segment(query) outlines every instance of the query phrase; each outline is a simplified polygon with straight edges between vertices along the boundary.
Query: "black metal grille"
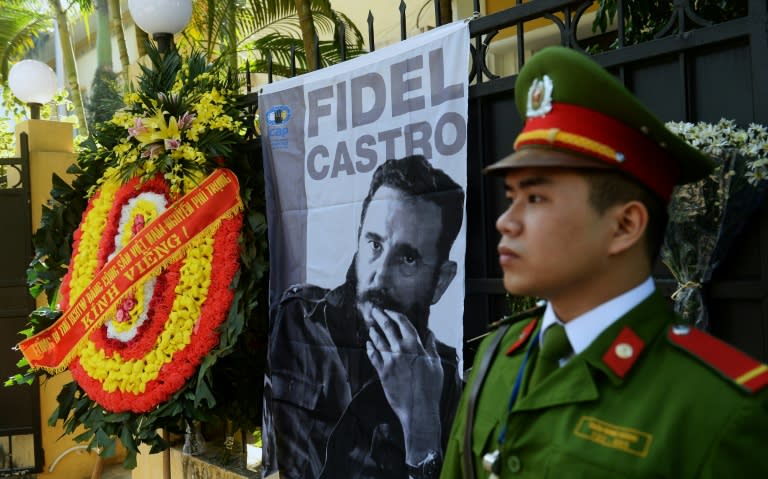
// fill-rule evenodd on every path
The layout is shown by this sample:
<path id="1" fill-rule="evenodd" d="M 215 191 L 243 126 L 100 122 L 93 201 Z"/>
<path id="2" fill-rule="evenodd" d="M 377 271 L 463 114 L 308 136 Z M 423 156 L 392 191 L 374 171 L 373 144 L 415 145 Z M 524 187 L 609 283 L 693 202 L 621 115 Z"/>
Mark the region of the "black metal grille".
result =
<path id="1" fill-rule="evenodd" d="M 602 49 L 592 57 L 616 76 L 664 121 L 716 122 L 724 117 L 743 125 L 753 122 L 768 125 L 768 7 L 764 0 L 742 0 L 731 4 L 745 5 L 745 14 L 718 24 L 699 15 L 687 0 L 669 0 L 669 15 L 649 40 L 630 45 L 627 36 L 628 22 L 626 1 L 618 0 L 615 31 L 580 38 L 578 34 L 593 2 L 566 0 L 516 0 L 515 6 L 494 14 L 473 19 L 469 22 L 472 59 L 469 113 L 467 215 L 466 298 L 464 326 L 465 338 L 472 338 L 483 332 L 488 322 L 505 314 L 506 303 L 495 251 L 497 234 L 494 228 L 495 219 L 502 209 L 503 193 L 494 180 L 482 177 L 480 169 L 512 151 L 511 140 L 523 125 L 513 105 L 515 74 L 502 75 L 491 68 L 489 60 L 492 43 L 502 30 L 513 28 L 517 70 L 532 52 L 528 48 L 531 22 L 544 20 L 557 28 L 549 43 L 563 45 L 586 53 Z M 712 313 L 711 331 L 760 359 L 768 360 L 768 252 L 763 245 L 768 243 L 768 218 L 763 208 L 745 231 L 743 242 L 750 248 L 734 247 L 733 257 L 704 292 Z M 660 265 L 654 273 L 662 289 L 671 290 L 675 284 Z M 243 107 L 254 113 L 258 107 L 256 95 L 251 93 L 243 98 Z M 401 38 L 405 38 L 405 2 L 400 2 Z M 373 17 L 368 15 L 369 48 L 374 49 Z M 759 270 L 745 279 L 740 264 L 748 264 Z M 465 347 L 465 361 L 471 361 L 475 351 Z M 479 0 L 474 0 L 474 10 L 480 11 Z M 441 18 L 436 0 L 436 19 Z M 537 39 L 536 49 L 544 45 Z"/>
<path id="2" fill-rule="evenodd" d="M 0 212 L 0 231 L 5 232 L 0 237 L 0 310 L 0 377 L 4 379 L 19 372 L 16 363 L 22 358 L 21 353 L 12 349 L 21 338 L 18 332 L 25 328 L 28 316 L 34 308 L 34 303 L 28 292 L 26 282 L 26 270 L 32 258 L 30 191 L 30 171 L 27 133 L 22 133 L 19 138 L 20 158 L 0 158 Z M 43 462 L 40 419 L 39 385 L 37 381 L 28 386 L 17 386 L 0 389 L 0 476 L 24 474 L 28 472 L 40 472 Z"/>

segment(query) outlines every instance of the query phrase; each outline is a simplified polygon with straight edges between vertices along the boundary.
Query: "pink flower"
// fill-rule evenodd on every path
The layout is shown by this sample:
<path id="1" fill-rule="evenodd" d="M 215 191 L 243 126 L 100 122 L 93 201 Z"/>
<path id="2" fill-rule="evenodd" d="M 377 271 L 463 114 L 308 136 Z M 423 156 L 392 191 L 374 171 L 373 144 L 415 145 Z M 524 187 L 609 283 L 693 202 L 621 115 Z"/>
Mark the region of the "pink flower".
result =
<path id="1" fill-rule="evenodd" d="M 189 112 L 185 112 L 180 118 L 178 122 L 178 127 L 181 131 L 182 130 L 190 126 L 192 122 L 196 119 L 196 115 L 194 114 L 190 114 Z"/>
<path id="2" fill-rule="evenodd" d="M 164 145 L 166 150 L 174 150 L 178 148 L 182 142 L 178 139 L 165 139 L 164 141 Z"/>
<path id="3" fill-rule="evenodd" d="M 116 320 L 119 324 L 128 320 L 130 316 L 129 315 L 126 311 L 122 309 L 118 309 L 116 312 Z"/>
<path id="4" fill-rule="evenodd" d="M 156 158 L 162 153 L 163 149 L 163 145 L 158 144 L 154 143 L 145 148 L 142 152 L 141 155 L 142 158 Z"/>
<path id="5" fill-rule="evenodd" d="M 148 132 L 148 130 L 143 124 L 142 118 L 134 118 L 134 127 L 128 127 L 129 138 L 134 137 L 140 134 Z"/>
<path id="6" fill-rule="evenodd" d="M 142 214 L 137 214 L 134 220 L 134 222 L 131 230 L 133 235 L 135 235 L 144 228 L 145 224 L 145 220 Z"/>
<path id="7" fill-rule="evenodd" d="M 121 309 L 127 312 L 128 312 L 136 306 L 137 302 L 133 297 L 124 300 L 121 306 Z"/>

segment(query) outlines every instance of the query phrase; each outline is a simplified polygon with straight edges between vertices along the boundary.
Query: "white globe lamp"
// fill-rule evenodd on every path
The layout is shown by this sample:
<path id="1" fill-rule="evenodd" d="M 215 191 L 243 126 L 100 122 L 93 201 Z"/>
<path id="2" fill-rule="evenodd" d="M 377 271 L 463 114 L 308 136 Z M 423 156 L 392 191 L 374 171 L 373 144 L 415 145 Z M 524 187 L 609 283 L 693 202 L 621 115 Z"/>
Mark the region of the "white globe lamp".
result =
<path id="1" fill-rule="evenodd" d="M 8 79 L 9 86 L 14 95 L 20 100 L 28 104 L 30 108 L 30 119 L 40 119 L 40 106 L 51 101 L 56 91 L 56 76 L 53 70 L 46 64 L 40 61 L 28 59 L 15 63 L 9 72 Z"/>
<path id="2" fill-rule="evenodd" d="M 152 36 L 157 43 L 158 49 L 161 53 L 167 52 L 173 41 L 173 35 L 183 30 L 191 19 L 192 11 L 192 0 L 128 0 L 128 7 L 134 21 L 137 26 Z"/>

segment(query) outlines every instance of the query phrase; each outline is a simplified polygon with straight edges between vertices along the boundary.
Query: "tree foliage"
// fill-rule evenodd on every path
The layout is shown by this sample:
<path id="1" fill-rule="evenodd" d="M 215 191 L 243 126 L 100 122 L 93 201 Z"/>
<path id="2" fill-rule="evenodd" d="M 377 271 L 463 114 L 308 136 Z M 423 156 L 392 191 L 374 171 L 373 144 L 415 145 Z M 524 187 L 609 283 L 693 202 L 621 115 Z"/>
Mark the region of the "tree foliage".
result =
<path id="1" fill-rule="evenodd" d="M 204 50 L 209 58 L 235 54 L 241 69 L 244 59 L 252 65 L 251 72 L 266 73 L 267 51 L 272 53 L 276 71 L 287 72 L 290 68 L 291 49 L 295 51 L 298 74 L 308 70 L 302 26 L 294 0 L 253 0 L 231 1 L 199 0 L 194 3 L 193 17 L 183 36 L 185 43 Z M 349 59 L 363 52 L 363 36 L 349 17 L 333 9 L 329 0 L 316 0 L 311 3 L 312 22 L 319 38 L 321 67 L 339 62 L 341 56 L 342 40 L 340 32 L 344 30 L 343 43 Z"/>
<path id="2" fill-rule="evenodd" d="M 6 0 L 0 11 L 0 82 L 4 85 L 7 81 L 7 76 L 12 63 L 22 59 L 25 53 L 34 46 L 35 40 L 44 32 L 48 31 L 53 25 L 52 18 L 45 11 L 34 7 L 34 2 L 26 0 Z"/>

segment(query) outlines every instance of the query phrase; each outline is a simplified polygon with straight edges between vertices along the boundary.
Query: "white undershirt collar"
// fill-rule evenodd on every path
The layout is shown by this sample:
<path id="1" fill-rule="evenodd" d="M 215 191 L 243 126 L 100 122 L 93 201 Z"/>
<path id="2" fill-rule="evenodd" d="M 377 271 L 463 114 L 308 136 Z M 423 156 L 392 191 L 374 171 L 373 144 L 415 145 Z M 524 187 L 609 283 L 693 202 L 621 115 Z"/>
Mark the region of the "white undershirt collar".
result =
<path id="1" fill-rule="evenodd" d="M 550 303 L 547 304 L 542 320 L 539 340 L 541 340 L 544 332 L 549 326 L 555 323 L 563 324 L 570 343 L 575 354 L 579 354 L 584 350 L 608 327 L 653 293 L 655 289 L 653 279 L 649 276 L 644 282 L 632 289 L 598 306 L 566 323 L 562 323 L 557 317 Z"/>

